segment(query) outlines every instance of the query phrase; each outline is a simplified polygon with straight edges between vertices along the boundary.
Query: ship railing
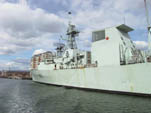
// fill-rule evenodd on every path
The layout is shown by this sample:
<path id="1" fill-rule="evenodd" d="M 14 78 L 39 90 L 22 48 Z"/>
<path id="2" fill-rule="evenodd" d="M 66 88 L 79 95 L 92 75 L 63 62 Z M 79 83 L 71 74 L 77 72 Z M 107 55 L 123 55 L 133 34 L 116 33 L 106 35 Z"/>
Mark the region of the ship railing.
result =
<path id="1" fill-rule="evenodd" d="M 93 68 L 97 67 L 97 64 L 87 64 L 85 65 L 78 66 L 72 67 L 66 67 L 60 66 L 59 69 L 55 67 L 54 70 L 59 70 L 72 69 L 80 69 L 89 68 Z"/>

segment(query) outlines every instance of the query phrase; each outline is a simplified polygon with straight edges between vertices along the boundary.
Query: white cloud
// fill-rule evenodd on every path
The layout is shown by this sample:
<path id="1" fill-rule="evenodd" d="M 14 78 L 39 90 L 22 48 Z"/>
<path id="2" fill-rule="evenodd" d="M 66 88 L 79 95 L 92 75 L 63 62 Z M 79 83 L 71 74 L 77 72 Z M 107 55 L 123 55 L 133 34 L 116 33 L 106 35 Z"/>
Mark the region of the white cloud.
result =
<path id="1" fill-rule="evenodd" d="M 19 0 L 19 3 L 22 5 L 27 6 L 27 1 L 25 0 Z"/>
<path id="2" fill-rule="evenodd" d="M 84 5 L 79 5 L 84 7 L 80 8 L 72 9 L 75 11 L 76 9 L 76 13 L 73 18 L 75 23 L 79 25 L 83 25 L 86 28 L 90 27 L 94 29 L 100 29 L 102 28 L 111 26 L 124 23 L 124 18 L 123 20 L 124 16 L 126 20 L 126 24 L 127 24 L 136 28 L 140 28 L 144 27 L 146 21 L 144 9 L 141 8 L 145 5 L 142 6 L 143 2 L 142 0 L 132 0 L 134 1 L 128 0 L 120 0 L 116 1 L 112 0 L 107 0 L 100 2 L 98 0 L 99 7 L 95 8 L 96 7 L 91 5 L 94 3 L 90 0 L 88 0 L 89 5 L 85 9 L 85 1 L 79 0 L 82 1 L 78 3 L 82 4 Z M 137 4 L 134 7 L 133 3 Z"/>
<path id="3" fill-rule="evenodd" d="M 41 44 L 39 43 L 41 43 L 48 39 L 48 37 L 51 38 L 52 34 L 58 33 L 62 31 L 64 27 L 64 21 L 58 16 L 52 13 L 49 13 L 39 8 L 31 9 L 28 5 L 26 1 L 27 0 L 20 0 L 19 3 L 16 3 L 0 2 L 0 40 L 1 38 L 0 45 L 0 55 L 9 54 L 13 54 L 18 52 L 21 51 L 29 50 L 40 45 L 42 46 L 46 46 Z"/>
<path id="4" fill-rule="evenodd" d="M 4 2 L 6 0 L 0 0 L 0 2 Z"/>
<path id="5" fill-rule="evenodd" d="M 30 66 L 30 60 L 29 59 L 21 58 L 16 58 L 15 60 L 11 61 L 7 61 L 1 60 L 0 63 L 1 61 L 0 66 L 0 70 L 29 70 Z"/>
<path id="6" fill-rule="evenodd" d="M 18 36 L 18 38 L 23 37 L 23 38 L 27 38 L 28 35 L 28 38 L 33 37 L 32 33 L 35 36 L 39 35 L 44 32 L 45 33 L 49 32 L 52 33 L 60 32 L 61 31 L 63 26 L 63 22 L 59 17 L 54 14 L 45 12 L 45 11 L 39 8 L 34 9 L 34 10 L 29 7 L 26 5 L 17 4 L 7 3 L 1 3 L 0 6 L 0 22 L 1 28 L 8 32 L 10 34 L 16 36 Z"/>
<path id="7" fill-rule="evenodd" d="M 144 41 L 134 41 L 134 42 L 136 46 L 136 48 L 141 49 L 142 50 L 147 49 L 148 45 L 148 43 Z"/>
<path id="8" fill-rule="evenodd" d="M 9 67 L 13 65 L 15 63 L 11 61 L 12 62 L 7 62 L 6 65 L 7 66 Z"/>
<path id="9" fill-rule="evenodd" d="M 33 55 L 36 55 L 46 52 L 46 51 L 42 49 L 37 49 L 39 50 L 35 50 L 33 53 Z"/>

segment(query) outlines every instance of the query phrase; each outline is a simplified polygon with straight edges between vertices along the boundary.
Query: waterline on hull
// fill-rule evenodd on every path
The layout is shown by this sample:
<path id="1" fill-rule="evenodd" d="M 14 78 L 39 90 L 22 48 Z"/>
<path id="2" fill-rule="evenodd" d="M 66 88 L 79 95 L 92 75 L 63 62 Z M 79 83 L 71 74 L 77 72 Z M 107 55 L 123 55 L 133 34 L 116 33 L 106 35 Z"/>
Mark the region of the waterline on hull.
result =
<path id="1" fill-rule="evenodd" d="M 143 64 L 137 64 L 121 66 L 93 68 L 78 69 L 58 70 L 52 70 L 54 71 L 46 70 L 32 70 L 31 72 L 33 80 L 38 82 L 50 84 L 61 85 L 66 86 L 83 88 L 90 89 L 105 90 L 121 92 L 137 93 L 142 94 L 151 94 L 151 88 L 148 86 L 151 86 L 151 74 L 150 70 L 151 68 L 151 64 L 149 63 L 145 63 Z"/>

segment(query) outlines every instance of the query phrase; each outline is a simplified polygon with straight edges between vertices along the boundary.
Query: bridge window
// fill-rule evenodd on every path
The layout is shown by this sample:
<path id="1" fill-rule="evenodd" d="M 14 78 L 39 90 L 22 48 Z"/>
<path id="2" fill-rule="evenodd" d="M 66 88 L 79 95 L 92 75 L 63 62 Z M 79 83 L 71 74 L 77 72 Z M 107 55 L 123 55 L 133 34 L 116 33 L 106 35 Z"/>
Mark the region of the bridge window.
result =
<path id="1" fill-rule="evenodd" d="M 92 42 L 99 41 L 100 40 L 104 40 L 105 38 L 105 30 L 101 31 L 96 31 L 92 33 Z"/>

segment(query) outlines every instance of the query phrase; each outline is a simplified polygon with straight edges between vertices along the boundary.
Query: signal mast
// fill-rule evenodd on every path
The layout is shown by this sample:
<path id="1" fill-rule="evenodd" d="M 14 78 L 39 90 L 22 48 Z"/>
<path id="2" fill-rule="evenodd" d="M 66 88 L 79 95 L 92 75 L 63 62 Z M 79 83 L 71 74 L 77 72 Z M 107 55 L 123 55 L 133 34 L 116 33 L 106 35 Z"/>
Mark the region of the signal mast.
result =
<path id="1" fill-rule="evenodd" d="M 68 49 L 77 49 L 77 45 L 76 42 L 75 37 L 78 36 L 79 32 L 80 31 L 76 30 L 75 25 L 73 25 L 71 24 L 71 20 L 69 20 L 69 23 L 67 33 L 68 38 L 67 39 L 67 45 Z M 71 15 L 71 12 L 68 12 L 69 16 Z"/>
<path id="2" fill-rule="evenodd" d="M 145 7 L 146 13 L 147 24 L 148 34 L 148 48 L 149 56 L 151 56 L 151 27 L 149 19 L 149 16 L 147 4 L 146 0 L 144 0 Z"/>

